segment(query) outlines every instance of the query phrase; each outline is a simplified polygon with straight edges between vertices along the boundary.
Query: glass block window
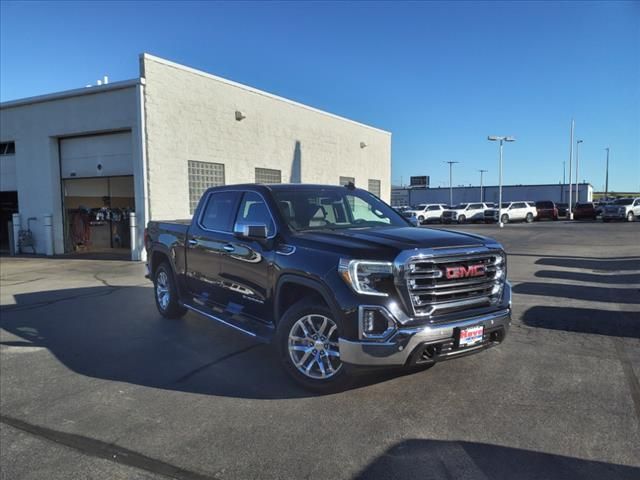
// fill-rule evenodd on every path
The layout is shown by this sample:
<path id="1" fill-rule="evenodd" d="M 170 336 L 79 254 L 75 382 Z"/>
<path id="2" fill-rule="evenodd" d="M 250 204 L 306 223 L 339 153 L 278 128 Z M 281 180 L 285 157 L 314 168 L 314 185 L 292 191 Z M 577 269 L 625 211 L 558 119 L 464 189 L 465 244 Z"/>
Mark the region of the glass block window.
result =
<path id="1" fill-rule="evenodd" d="M 255 168 L 255 183 L 272 184 L 276 183 L 281 183 L 281 170 L 262 168 Z"/>
<path id="2" fill-rule="evenodd" d="M 380 197 L 381 189 L 381 184 L 380 180 L 370 179 L 368 181 L 368 191 L 373 194 L 379 197 Z"/>
<path id="3" fill-rule="evenodd" d="M 339 179 L 339 185 L 344 186 L 348 184 L 350 182 L 354 184 L 355 186 L 355 179 L 354 177 L 340 176 Z"/>
<path id="4" fill-rule="evenodd" d="M 194 214 L 201 196 L 210 187 L 225 185 L 225 168 L 223 164 L 209 162 L 195 161 L 189 160 L 188 165 L 189 197 L 190 214 Z"/>

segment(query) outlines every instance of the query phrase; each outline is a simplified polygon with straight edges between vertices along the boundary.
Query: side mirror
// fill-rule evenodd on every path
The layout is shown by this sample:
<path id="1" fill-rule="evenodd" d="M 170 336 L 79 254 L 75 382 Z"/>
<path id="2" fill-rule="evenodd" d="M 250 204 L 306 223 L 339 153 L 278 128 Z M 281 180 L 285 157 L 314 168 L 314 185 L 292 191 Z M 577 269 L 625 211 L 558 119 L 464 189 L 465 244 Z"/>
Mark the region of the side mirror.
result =
<path id="1" fill-rule="evenodd" d="M 262 240 L 267 238 L 268 234 L 268 230 L 266 224 L 236 224 L 234 228 L 234 234 L 239 237 L 249 238 L 253 239 Z"/>

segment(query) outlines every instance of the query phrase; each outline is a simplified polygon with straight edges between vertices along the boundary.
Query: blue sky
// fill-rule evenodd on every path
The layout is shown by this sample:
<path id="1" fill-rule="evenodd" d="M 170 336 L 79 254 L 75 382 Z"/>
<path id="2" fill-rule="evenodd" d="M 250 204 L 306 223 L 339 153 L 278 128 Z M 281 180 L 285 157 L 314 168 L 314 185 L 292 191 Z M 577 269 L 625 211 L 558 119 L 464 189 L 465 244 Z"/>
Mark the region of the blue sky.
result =
<path id="1" fill-rule="evenodd" d="M 485 184 L 497 183 L 497 145 L 486 140 L 487 135 L 515 135 L 518 141 L 505 147 L 504 183 L 556 183 L 562 179 L 562 161 L 568 161 L 570 119 L 575 117 L 577 138 L 585 140 L 580 149 L 580 176 L 599 190 L 604 185 L 605 147 L 611 146 L 610 190 L 640 190 L 640 2 L 574 2 L 432 2 L 422 3 L 308 2 L 304 3 L 90 2 L 2 2 L 0 14 L 0 97 L 2 101 L 84 86 L 107 74 L 114 81 L 136 77 L 138 70 L 138 54 L 145 51 L 393 132 L 393 183 L 413 175 L 430 174 L 433 186 L 449 184 L 447 160 L 462 162 L 454 167 L 454 184 L 478 184 L 480 168 L 487 169 Z"/>

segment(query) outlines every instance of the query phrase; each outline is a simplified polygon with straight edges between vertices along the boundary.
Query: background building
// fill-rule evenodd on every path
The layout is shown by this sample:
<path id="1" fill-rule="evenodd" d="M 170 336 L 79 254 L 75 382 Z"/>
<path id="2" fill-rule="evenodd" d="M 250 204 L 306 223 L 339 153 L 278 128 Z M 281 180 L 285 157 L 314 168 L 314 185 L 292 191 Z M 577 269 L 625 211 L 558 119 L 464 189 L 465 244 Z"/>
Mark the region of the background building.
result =
<path id="1" fill-rule="evenodd" d="M 7 237 L 6 218 L 18 210 L 23 228 L 29 224 L 34 233 L 36 253 L 59 254 L 88 249 L 95 250 L 130 249 L 133 260 L 144 257 L 142 231 L 147 220 L 189 218 L 202 192 L 210 186 L 248 182 L 271 183 L 313 183 L 336 184 L 352 181 L 389 202 L 391 170 L 391 133 L 381 130 L 159 58 L 144 53 L 140 58 L 140 77 L 136 79 L 8 102 L 0 104 L 0 179 L 3 239 Z M 138 228 L 130 229 L 130 213 Z M 47 227 L 49 214 L 52 226 Z"/>
<path id="2" fill-rule="evenodd" d="M 503 202 L 522 200 L 529 201 L 550 200 L 557 203 L 569 203 L 569 184 L 542 184 L 540 185 L 503 185 Z M 449 204 L 450 192 L 449 187 L 431 188 L 420 188 L 394 187 L 392 193 L 392 206 L 396 207 L 410 205 L 415 205 L 427 203 L 440 203 Z M 479 186 L 453 187 L 453 204 L 481 201 L 481 190 Z M 593 187 L 587 183 L 580 183 L 578 187 L 578 202 L 584 202 L 593 201 Z M 482 201 L 497 203 L 499 196 L 499 186 L 484 186 L 482 190 Z M 575 202 L 575 183 L 572 187 L 572 201 Z"/>

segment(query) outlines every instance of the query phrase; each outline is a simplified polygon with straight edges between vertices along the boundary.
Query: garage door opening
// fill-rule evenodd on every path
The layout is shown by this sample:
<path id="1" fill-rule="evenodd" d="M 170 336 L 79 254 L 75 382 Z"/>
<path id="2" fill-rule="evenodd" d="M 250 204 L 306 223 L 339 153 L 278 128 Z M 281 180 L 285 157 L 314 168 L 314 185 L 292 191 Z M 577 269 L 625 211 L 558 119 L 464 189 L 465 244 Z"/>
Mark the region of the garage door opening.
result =
<path id="1" fill-rule="evenodd" d="M 65 217 L 65 250 L 69 253 L 121 253 L 124 258 L 130 256 L 131 245 L 130 226 L 130 214 L 135 211 L 134 181 L 132 176 L 113 176 L 115 177 L 70 179 L 63 180 L 63 186 Z"/>
<path id="2" fill-rule="evenodd" d="M 10 253 L 10 241 L 12 229 L 11 223 L 13 214 L 18 212 L 18 198 L 17 191 L 2 191 L 0 194 L 0 253 Z"/>

